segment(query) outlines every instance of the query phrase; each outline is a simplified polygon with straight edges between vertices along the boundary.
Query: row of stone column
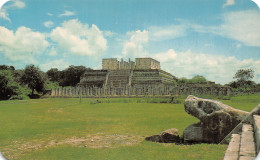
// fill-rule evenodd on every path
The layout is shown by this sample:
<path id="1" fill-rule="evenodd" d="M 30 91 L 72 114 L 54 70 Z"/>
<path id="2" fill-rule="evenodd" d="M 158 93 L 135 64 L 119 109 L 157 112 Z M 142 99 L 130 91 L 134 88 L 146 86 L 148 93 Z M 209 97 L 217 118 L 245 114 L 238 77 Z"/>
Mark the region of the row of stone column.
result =
<path id="1" fill-rule="evenodd" d="M 171 92 L 169 88 L 163 87 L 154 86 L 151 86 L 147 87 L 138 87 L 140 88 L 135 87 L 131 87 L 113 88 L 99 88 L 95 87 L 91 88 L 80 87 L 64 88 L 58 88 L 52 89 L 51 94 L 51 96 L 69 96 L 67 97 L 74 96 L 78 96 L 82 95 L 91 96 L 114 95 L 123 95 L 127 96 L 134 95 L 169 95 Z"/>
<path id="2" fill-rule="evenodd" d="M 100 88 L 96 87 L 90 88 L 81 87 L 63 88 L 58 88 L 52 89 L 51 96 L 66 96 L 70 97 L 77 96 L 104 96 L 108 95 L 112 96 L 121 95 L 125 96 L 136 95 L 167 95 L 174 94 L 182 95 L 186 94 L 199 95 L 220 95 L 227 96 L 231 94 L 231 89 L 226 87 L 181 87 L 163 86 L 153 85 L 155 86 L 136 87 L 132 87 L 112 88 Z"/>
<path id="3" fill-rule="evenodd" d="M 182 87 L 180 88 L 175 88 L 177 89 L 173 90 L 173 94 L 177 94 L 181 95 L 185 94 L 196 95 L 210 95 L 223 96 L 227 96 L 231 95 L 231 89 L 227 87 Z"/>

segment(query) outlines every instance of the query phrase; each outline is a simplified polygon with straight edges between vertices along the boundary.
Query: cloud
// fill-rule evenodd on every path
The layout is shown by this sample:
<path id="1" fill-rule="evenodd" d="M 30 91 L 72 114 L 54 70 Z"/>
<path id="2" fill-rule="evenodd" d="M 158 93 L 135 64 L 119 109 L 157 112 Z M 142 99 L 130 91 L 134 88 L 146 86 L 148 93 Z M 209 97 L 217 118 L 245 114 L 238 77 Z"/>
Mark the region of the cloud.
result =
<path id="1" fill-rule="evenodd" d="M 103 34 L 96 25 L 93 24 L 90 28 L 88 24 L 83 24 L 77 19 L 67 21 L 63 22 L 62 26 L 53 29 L 50 35 L 51 39 L 58 44 L 58 48 L 62 50 L 65 50 L 72 54 L 84 56 L 94 56 L 98 57 L 99 56 L 105 52 L 107 48 L 107 41 L 104 37 Z"/>
<path id="2" fill-rule="evenodd" d="M 20 0 L 12 0 L 12 2 L 15 2 L 11 4 L 10 7 L 22 9 L 23 7 L 24 9 L 26 5 L 25 4 L 25 3 Z"/>
<path id="3" fill-rule="evenodd" d="M 113 37 L 116 33 L 115 32 L 107 31 L 102 32 L 104 33 L 104 36 L 109 37 Z"/>
<path id="4" fill-rule="evenodd" d="M 53 27 L 54 23 L 51 21 L 47 21 L 43 23 L 44 26 L 48 28 L 49 28 Z"/>
<path id="5" fill-rule="evenodd" d="M 58 59 L 60 60 L 55 60 L 47 63 L 41 64 L 39 65 L 40 69 L 46 72 L 47 71 L 52 68 L 58 68 L 59 70 L 63 70 L 69 67 L 70 64 L 69 63 L 64 61 L 63 59 Z"/>
<path id="6" fill-rule="evenodd" d="M 163 69 L 167 71 L 180 78 L 181 77 L 191 78 L 196 75 L 201 75 L 205 76 L 209 80 L 214 81 L 218 83 L 225 84 L 233 81 L 233 77 L 238 69 L 242 68 L 252 68 L 255 72 L 255 81 L 260 83 L 260 59 L 256 60 L 251 59 L 239 60 L 234 57 L 225 57 L 220 55 L 216 55 L 200 53 L 195 53 L 189 50 L 185 52 L 177 52 L 173 49 L 169 49 L 167 52 L 152 54 L 150 56 L 160 61 Z"/>
<path id="7" fill-rule="evenodd" d="M 11 2 L 13 3 L 8 3 L 8 5 L 5 5 L 5 6 L 1 8 L 0 13 L 0 18 L 1 18 L 10 22 L 11 22 L 11 18 L 10 20 L 9 15 L 7 11 L 10 9 L 20 9 L 25 8 L 26 4 L 25 6 L 25 3 L 20 0 L 12 0 Z"/>
<path id="8" fill-rule="evenodd" d="M 235 0 L 226 0 L 226 1 L 225 5 L 224 3 L 222 7 L 224 8 L 228 6 L 234 5 L 235 4 Z"/>
<path id="9" fill-rule="evenodd" d="M 15 32 L 4 27 L 0 26 L 0 37 L 6 37 L 0 39 L 0 54 L 4 54 L 6 57 L 12 61 L 18 61 L 31 62 L 29 63 L 35 62 L 34 57 L 35 53 L 37 55 L 42 54 L 49 45 L 49 44 L 46 40 L 46 36 L 43 34 L 39 32 L 35 32 L 33 31 L 29 28 L 23 27 L 19 27 Z"/>
<path id="10" fill-rule="evenodd" d="M 66 11 L 68 10 L 64 11 L 65 12 L 61 14 L 57 17 L 71 16 L 77 15 L 73 12 L 71 11 Z"/>
<path id="11" fill-rule="evenodd" d="M 52 47 L 49 52 L 49 55 L 52 56 L 56 56 L 57 54 L 57 52 L 55 48 L 53 47 Z"/>
<path id="12" fill-rule="evenodd" d="M 247 10 L 245 11 L 239 11 L 231 12 L 227 13 L 222 16 L 223 23 L 217 26 L 206 26 L 195 24 L 190 24 L 190 27 L 194 29 L 194 31 L 199 32 L 206 33 L 210 33 L 218 35 L 235 40 L 239 41 L 245 45 L 250 46 L 260 47 L 260 15 L 258 11 L 254 10 Z"/>
<path id="13" fill-rule="evenodd" d="M 253 10 L 246 10 L 248 11 L 243 11 L 231 12 L 225 15 L 224 16 L 224 23 L 221 27 L 222 32 L 221 34 L 225 35 L 230 38 L 233 39 L 237 40 L 244 43 L 245 45 L 250 46 L 256 46 L 260 47 L 260 16 L 259 11 Z"/>
<path id="14" fill-rule="evenodd" d="M 1 9 L 3 10 L 0 10 L 0 18 L 1 18 L 10 22 L 11 22 L 11 19 L 9 18 L 9 14 L 7 13 L 5 9 Z"/>
<path id="15" fill-rule="evenodd" d="M 143 30 L 143 31 L 138 30 L 136 31 L 127 33 L 127 37 L 129 37 L 129 39 L 125 41 L 123 48 L 123 49 L 122 53 L 124 57 L 128 57 L 132 58 L 137 57 L 144 57 L 148 55 L 148 54 L 145 50 L 145 46 L 148 44 L 149 40 L 149 34 L 147 30 Z"/>
<path id="16" fill-rule="evenodd" d="M 48 16 L 53 16 L 53 14 L 51 13 L 47 13 Z"/>
<path id="17" fill-rule="evenodd" d="M 174 39 L 185 35 L 187 27 L 184 25 L 172 25 L 168 26 L 153 26 L 148 28 L 150 39 L 151 37 L 151 41 L 161 41 L 165 40 Z"/>

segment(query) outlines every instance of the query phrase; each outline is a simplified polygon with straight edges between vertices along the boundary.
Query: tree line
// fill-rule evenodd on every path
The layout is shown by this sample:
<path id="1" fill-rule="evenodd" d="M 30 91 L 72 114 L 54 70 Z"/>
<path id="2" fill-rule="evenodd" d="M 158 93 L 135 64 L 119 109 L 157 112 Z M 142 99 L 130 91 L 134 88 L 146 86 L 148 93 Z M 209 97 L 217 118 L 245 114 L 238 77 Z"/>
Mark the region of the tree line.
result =
<path id="1" fill-rule="evenodd" d="M 16 69 L 12 66 L 0 65 L 0 100 L 15 99 L 19 99 L 36 98 L 43 94 L 48 90 L 55 88 L 70 86 L 76 86 L 80 82 L 80 78 L 84 73 L 85 71 L 92 70 L 91 68 L 87 68 L 84 66 L 76 66 L 72 65 L 65 69 L 60 71 L 56 68 L 52 68 L 45 72 L 41 71 L 38 66 L 32 65 L 28 65 L 23 69 Z M 260 92 L 260 84 L 256 83 L 252 80 L 254 76 L 254 71 L 251 69 L 239 69 L 234 76 L 233 79 L 235 80 L 225 85 L 231 87 L 233 91 L 246 93 L 253 92 Z M 175 78 L 175 84 L 208 84 L 215 83 L 209 81 L 204 77 L 200 75 L 197 75 L 190 79 L 184 78 Z"/>
<path id="2" fill-rule="evenodd" d="M 46 72 L 41 71 L 37 66 L 33 65 L 29 65 L 24 68 L 26 69 L 15 69 L 15 67 L 11 66 L 4 65 L 0 65 L 0 100 L 15 99 L 20 99 L 35 98 L 39 97 L 39 95 L 43 94 L 48 90 L 54 88 L 70 86 L 76 86 L 76 84 L 80 82 L 80 78 L 84 72 L 91 69 L 84 66 L 74 66 L 72 65 L 65 69 L 60 71 L 56 68 L 52 68 Z"/>

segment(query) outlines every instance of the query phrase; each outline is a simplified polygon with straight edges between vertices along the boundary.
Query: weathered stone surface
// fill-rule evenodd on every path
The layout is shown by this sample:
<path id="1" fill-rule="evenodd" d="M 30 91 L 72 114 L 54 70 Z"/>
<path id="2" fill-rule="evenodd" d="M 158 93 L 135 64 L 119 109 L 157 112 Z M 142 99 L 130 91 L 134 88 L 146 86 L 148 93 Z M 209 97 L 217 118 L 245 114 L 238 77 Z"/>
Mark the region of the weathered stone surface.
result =
<path id="1" fill-rule="evenodd" d="M 157 142 L 162 143 L 162 139 L 161 135 L 152 135 L 154 136 L 146 137 L 145 140 L 148 141 Z"/>
<path id="2" fill-rule="evenodd" d="M 241 136 L 238 134 L 233 134 L 227 150 L 226 151 L 224 158 L 224 160 L 238 160 L 239 156 L 240 139 Z"/>
<path id="3" fill-rule="evenodd" d="M 174 128 L 170 129 L 164 131 L 159 135 L 155 135 L 148 137 L 147 136 L 145 140 L 154 142 L 165 143 L 176 143 L 177 141 L 177 144 L 180 140 L 179 134 L 178 133 L 178 129 Z"/>
<path id="4" fill-rule="evenodd" d="M 174 128 L 170 129 L 169 129 L 165 131 L 164 130 L 161 134 L 162 140 L 164 143 L 170 143 L 179 142 L 179 138 L 178 129 Z"/>
<path id="5" fill-rule="evenodd" d="M 199 118 L 200 122 L 193 124 L 189 126 L 184 130 L 183 135 L 184 141 L 191 142 L 199 142 L 214 143 L 218 143 L 234 128 L 244 119 L 250 114 L 247 112 L 233 108 L 218 101 L 206 99 L 199 98 L 194 96 L 188 96 L 185 101 L 184 108 L 185 106 L 185 111 L 193 116 Z"/>
<path id="6" fill-rule="evenodd" d="M 256 115 L 254 115 L 254 130 L 255 134 L 256 148 L 257 153 L 259 153 L 260 149 L 260 116 Z M 260 159 L 260 156 L 259 157 Z"/>
<path id="7" fill-rule="evenodd" d="M 254 124 L 255 129 L 257 132 L 257 129 L 255 123 L 256 125 L 255 121 L 256 122 L 254 118 L 255 115 L 260 115 L 260 103 L 259 105 L 254 108 L 254 109 L 250 111 L 248 116 L 243 120 L 228 134 L 220 143 L 221 144 L 228 144 L 228 141 L 227 141 L 231 136 L 232 134 L 236 134 L 240 132 L 242 129 L 243 124 Z M 255 137 L 257 137 L 256 135 Z"/>
<path id="8" fill-rule="evenodd" d="M 253 157 L 257 156 L 256 155 L 256 152 L 254 138 L 253 129 L 251 125 L 245 124 L 244 123 L 242 130 L 241 142 L 240 147 L 240 156 Z"/>

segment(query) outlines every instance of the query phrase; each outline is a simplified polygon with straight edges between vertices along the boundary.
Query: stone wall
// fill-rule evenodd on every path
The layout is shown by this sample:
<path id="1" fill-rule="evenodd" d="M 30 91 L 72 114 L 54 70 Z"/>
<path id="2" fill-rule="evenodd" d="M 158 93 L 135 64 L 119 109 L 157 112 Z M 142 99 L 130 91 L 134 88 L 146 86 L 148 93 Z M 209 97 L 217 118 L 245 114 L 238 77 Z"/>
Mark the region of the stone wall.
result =
<path id="1" fill-rule="evenodd" d="M 189 94 L 198 95 L 206 95 L 227 96 L 231 94 L 231 92 L 230 88 L 226 87 L 175 87 L 171 85 L 165 85 L 161 84 L 157 85 L 139 85 L 141 84 L 130 87 L 120 87 L 116 88 L 112 87 L 85 87 L 81 86 L 69 88 L 60 88 L 52 89 L 51 94 L 52 97 L 67 97 L 90 96 L 141 96 L 145 95 L 149 96 L 164 95 L 191 95 Z"/>
<path id="2" fill-rule="evenodd" d="M 119 63 L 117 59 L 118 58 L 110 58 L 108 59 L 102 59 L 102 69 L 105 70 L 118 70 L 119 68 Z"/>
<path id="3" fill-rule="evenodd" d="M 128 61 L 128 62 L 121 59 L 121 61 L 119 61 L 115 58 L 109 58 L 107 59 L 102 59 L 102 69 L 105 70 L 122 70 L 145 69 L 160 69 L 160 62 L 154 59 L 150 58 L 137 58 L 136 57 L 135 62 L 130 60 L 130 57 Z"/>
<path id="4" fill-rule="evenodd" d="M 160 69 L 160 62 L 155 60 L 151 58 L 136 58 L 135 60 L 136 64 L 135 69 Z"/>
<path id="5" fill-rule="evenodd" d="M 156 84 L 169 84 L 173 85 L 174 84 L 173 82 L 174 78 L 170 73 L 157 69 L 143 70 L 145 69 L 137 69 L 133 71 L 132 81 L 132 85 L 141 84 L 151 84 L 149 85 Z"/>
<path id="6" fill-rule="evenodd" d="M 91 87 L 104 87 L 102 86 L 106 83 L 107 75 L 108 71 L 106 70 L 88 70 L 90 71 L 86 71 L 81 77 L 80 82 L 78 85 L 78 86 Z"/>

